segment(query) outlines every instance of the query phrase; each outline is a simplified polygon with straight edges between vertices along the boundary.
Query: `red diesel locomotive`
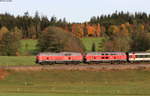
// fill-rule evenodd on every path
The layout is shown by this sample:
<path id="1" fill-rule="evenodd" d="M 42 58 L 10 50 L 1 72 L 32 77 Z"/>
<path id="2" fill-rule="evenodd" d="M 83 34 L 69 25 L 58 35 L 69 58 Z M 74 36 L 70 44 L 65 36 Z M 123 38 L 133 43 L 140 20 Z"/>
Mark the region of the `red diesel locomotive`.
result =
<path id="1" fill-rule="evenodd" d="M 77 64 L 82 62 L 83 60 L 83 55 L 81 53 L 71 52 L 66 52 L 54 53 L 47 52 L 43 53 L 39 53 L 36 57 L 36 63 L 43 64 L 55 64 L 59 63 L 72 64 Z"/>
<path id="2" fill-rule="evenodd" d="M 85 62 L 88 63 L 106 63 L 104 62 L 111 63 L 116 63 L 116 62 L 120 63 L 127 62 L 127 54 L 124 52 L 89 52 L 91 53 L 87 53 L 85 56 Z"/>

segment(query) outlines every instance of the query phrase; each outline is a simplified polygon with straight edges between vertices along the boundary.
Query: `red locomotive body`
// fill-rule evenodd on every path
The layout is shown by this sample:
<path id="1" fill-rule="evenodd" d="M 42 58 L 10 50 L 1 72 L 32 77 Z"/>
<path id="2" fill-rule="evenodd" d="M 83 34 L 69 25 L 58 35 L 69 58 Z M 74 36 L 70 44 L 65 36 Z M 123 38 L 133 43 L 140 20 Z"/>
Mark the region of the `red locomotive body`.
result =
<path id="1" fill-rule="evenodd" d="M 85 56 L 85 59 L 86 63 L 96 63 L 109 62 L 113 63 L 114 62 L 126 62 L 127 60 L 127 56 L 125 52 L 90 52 L 91 53 L 87 53 Z"/>
<path id="2" fill-rule="evenodd" d="M 71 52 L 61 52 L 59 53 L 39 53 L 36 58 L 37 62 L 38 63 L 42 64 L 43 63 L 52 63 L 50 64 L 57 63 L 79 63 L 83 61 L 83 57 L 81 53 Z"/>

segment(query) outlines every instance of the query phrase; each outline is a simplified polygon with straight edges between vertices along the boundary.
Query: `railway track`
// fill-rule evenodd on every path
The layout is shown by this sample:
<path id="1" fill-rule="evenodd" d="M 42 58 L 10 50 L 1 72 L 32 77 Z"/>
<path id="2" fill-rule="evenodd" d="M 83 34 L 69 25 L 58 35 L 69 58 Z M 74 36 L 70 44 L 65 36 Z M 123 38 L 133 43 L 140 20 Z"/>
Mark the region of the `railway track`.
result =
<path id="1" fill-rule="evenodd" d="M 150 64 L 117 64 L 113 65 L 109 64 L 93 64 L 89 65 L 87 64 L 73 65 L 69 65 L 59 64 L 57 65 L 45 65 L 41 66 L 43 65 L 26 66 L 0 66 L 0 69 L 8 70 L 21 71 L 35 71 L 50 70 L 71 70 L 86 71 L 100 71 L 115 70 L 132 70 L 143 69 L 150 70 Z"/>

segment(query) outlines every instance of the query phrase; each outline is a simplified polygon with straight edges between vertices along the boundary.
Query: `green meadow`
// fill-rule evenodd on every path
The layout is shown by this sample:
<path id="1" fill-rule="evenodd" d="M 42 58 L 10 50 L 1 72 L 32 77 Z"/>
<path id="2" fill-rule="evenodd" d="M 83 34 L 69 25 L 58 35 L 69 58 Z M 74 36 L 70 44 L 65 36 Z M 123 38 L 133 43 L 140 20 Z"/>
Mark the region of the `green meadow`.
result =
<path id="1" fill-rule="evenodd" d="M 19 52 L 20 50 L 20 55 L 25 55 L 26 56 L 31 55 L 35 55 L 36 51 L 36 48 L 37 40 L 29 39 L 25 39 L 21 40 L 21 46 Z"/>
<path id="2" fill-rule="evenodd" d="M 35 56 L 0 56 L 0 66 L 8 66 L 21 65 L 35 65 Z"/>
<path id="3" fill-rule="evenodd" d="M 15 72 L 10 70 L 6 70 L 8 71 L 8 75 L 4 79 L 0 80 L 0 96 L 149 96 L 150 94 L 150 83 L 149 85 L 150 77 L 150 71 L 142 70 L 137 70 L 111 71 L 103 71 L 99 72 L 85 71 L 73 71 L 53 70 L 31 71 L 21 71 Z M 21 43 L 22 45 L 20 49 L 20 52 L 22 56 L 0 56 L 0 66 L 4 66 L 23 65 L 36 65 L 35 62 L 36 45 L 37 41 L 35 40 L 22 40 Z M 83 38 L 82 41 L 85 46 L 87 51 L 90 51 L 91 49 L 92 44 L 95 43 L 96 45 L 96 50 L 98 50 L 98 45 L 101 41 L 103 39 L 99 38 Z"/>
<path id="4" fill-rule="evenodd" d="M 35 55 L 36 53 L 37 47 L 36 49 L 37 40 L 29 39 L 23 39 L 25 40 L 21 40 L 21 41 L 20 55 L 25 55 L 26 56 L 31 55 Z M 87 52 L 91 51 L 92 45 L 94 42 L 96 46 L 96 48 L 97 52 L 99 50 L 98 46 L 99 48 L 99 43 L 101 43 L 102 39 L 102 38 L 87 37 L 86 38 L 82 38 L 81 40 L 84 45 Z"/>
<path id="5" fill-rule="evenodd" d="M 0 96 L 51 96 L 146 96 L 144 95 L 149 96 L 150 94 L 150 83 L 149 85 L 150 77 L 150 71 L 138 70 L 114 71 L 100 72 L 80 71 L 66 71 L 44 70 L 42 71 L 29 71 L 17 72 L 9 71 L 9 75 L 4 79 L 0 81 Z"/>
<path id="6" fill-rule="evenodd" d="M 92 44 L 95 43 L 96 49 L 96 51 L 99 51 L 100 47 L 99 49 L 100 43 L 101 43 L 103 38 L 96 38 L 92 37 L 88 37 L 86 38 L 82 38 L 81 40 L 85 47 L 87 52 L 90 52 L 92 48 Z"/>

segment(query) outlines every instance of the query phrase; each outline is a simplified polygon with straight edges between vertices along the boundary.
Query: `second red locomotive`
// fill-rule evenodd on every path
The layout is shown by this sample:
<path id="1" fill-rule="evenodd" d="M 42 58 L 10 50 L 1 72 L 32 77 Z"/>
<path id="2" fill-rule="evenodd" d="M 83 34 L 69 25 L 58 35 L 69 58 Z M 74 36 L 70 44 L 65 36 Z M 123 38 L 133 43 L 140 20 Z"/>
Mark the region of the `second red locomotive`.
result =
<path id="1" fill-rule="evenodd" d="M 120 63 L 127 62 L 127 56 L 125 52 L 89 52 L 91 53 L 87 53 L 85 56 L 86 63 L 106 63 L 104 62 L 113 63 L 117 62 Z"/>

